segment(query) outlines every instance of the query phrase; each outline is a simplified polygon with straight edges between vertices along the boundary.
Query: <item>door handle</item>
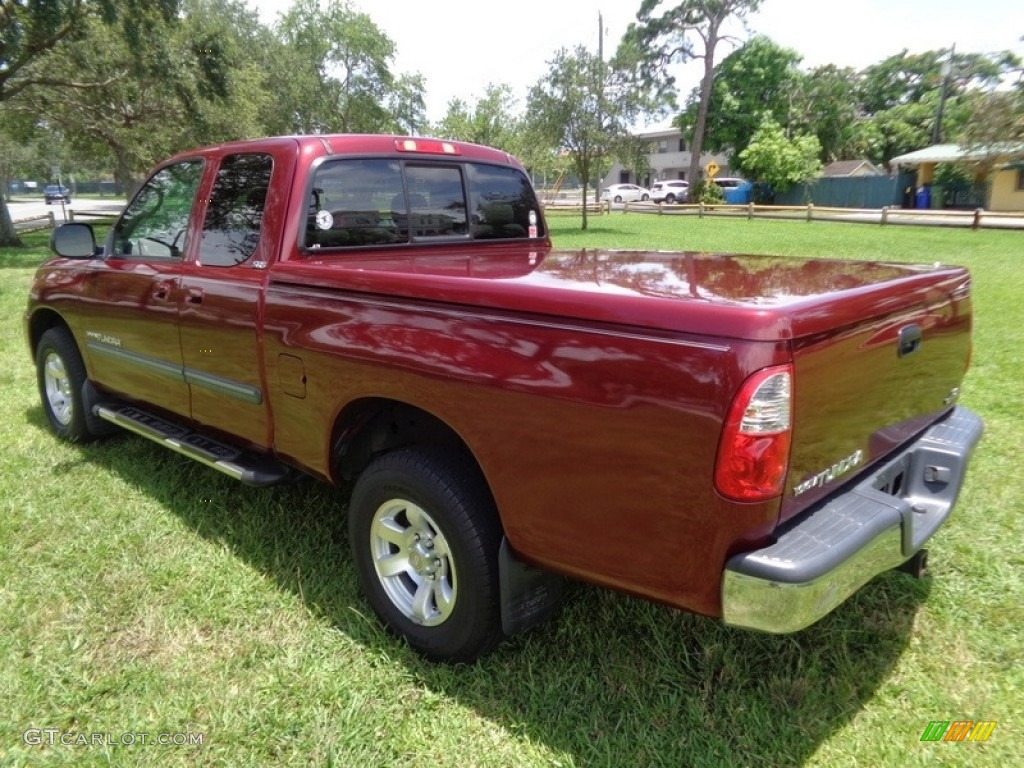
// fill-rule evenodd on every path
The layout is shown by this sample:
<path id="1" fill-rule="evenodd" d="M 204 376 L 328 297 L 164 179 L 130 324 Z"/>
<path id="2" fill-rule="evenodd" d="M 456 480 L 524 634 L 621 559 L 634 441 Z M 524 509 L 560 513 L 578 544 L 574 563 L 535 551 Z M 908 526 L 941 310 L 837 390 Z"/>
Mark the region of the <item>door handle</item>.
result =
<path id="1" fill-rule="evenodd" d="M 152 292 L 153 298 L 157 300 L 167 300 L 170 295 L 170 284 L 165 282 L 156 284 Z"/>
<path id="2" fill-rule="evenodd" d="M 900 329 L 898 333 L 898 356 L 903 357 L 911 354 L 917 351 L 921 346 L 923 335 L 922 328 L 916 324 L 910 324 Z"/>
<path id="3" fill-rule="evenodd" d="M 197 305 L 201 304 L 203 300 L 204 294 L 203 290 L 200 288 L 190 288 L 187 293 L 186 300 L 187 304 Z"/>

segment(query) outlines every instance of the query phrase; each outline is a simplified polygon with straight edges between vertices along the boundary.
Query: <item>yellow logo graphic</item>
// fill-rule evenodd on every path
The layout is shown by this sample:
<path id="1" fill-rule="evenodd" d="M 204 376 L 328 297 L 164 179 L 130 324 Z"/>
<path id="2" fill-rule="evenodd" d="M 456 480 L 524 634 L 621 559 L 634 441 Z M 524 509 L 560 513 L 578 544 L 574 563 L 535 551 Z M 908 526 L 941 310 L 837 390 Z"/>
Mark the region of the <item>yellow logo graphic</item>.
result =
<path id="1" fill-rule="evenodd" d="M 965 741 L 978 742 L 987 741 L 997 725 L 997 721 L 968 721 L 931 721 L 922 734 L 920 741 L 936 742 L 941 741 L 950 741 L 961 742 Z"/>

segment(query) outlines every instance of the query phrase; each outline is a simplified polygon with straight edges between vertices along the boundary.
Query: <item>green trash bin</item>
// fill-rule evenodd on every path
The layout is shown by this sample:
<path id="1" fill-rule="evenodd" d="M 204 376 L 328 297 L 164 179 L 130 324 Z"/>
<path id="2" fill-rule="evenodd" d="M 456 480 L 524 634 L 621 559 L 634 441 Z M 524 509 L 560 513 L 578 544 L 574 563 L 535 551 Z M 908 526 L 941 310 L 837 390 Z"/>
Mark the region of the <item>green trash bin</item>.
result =
<path id="1" fill-rule="evenodd" d="M 944 186 L 937 184 L 933 184 L 931 188 L 931 196 L 930 205 L 931 209 L 940 209 L 944 208 Z"/>

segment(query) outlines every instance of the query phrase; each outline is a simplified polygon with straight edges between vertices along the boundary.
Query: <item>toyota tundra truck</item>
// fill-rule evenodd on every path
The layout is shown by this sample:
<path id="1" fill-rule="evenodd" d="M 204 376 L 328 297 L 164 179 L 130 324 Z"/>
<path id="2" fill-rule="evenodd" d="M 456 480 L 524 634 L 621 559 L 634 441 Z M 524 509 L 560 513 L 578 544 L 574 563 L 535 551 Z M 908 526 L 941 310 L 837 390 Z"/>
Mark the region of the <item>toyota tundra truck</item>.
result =
<path id="1" fill-rule="evenodd" d="M 692 252 L 553 249 L 541 206 L 522 166 L 506 152 L 467 143 L 395 136 L 337 135 L 272 138 L 224 144 L 179 154 L 158 166 L 98 245 L 90 225 L 75 222 L 54 230 L 52 257 L 35 274 L 24 322 L 46 419 L 58 437 L 81 442 L 126 429 L 255 487 L 311 477 L 346 489 L 332 515 L 345 510 L 353 561 L 366 599 L 384 624 L 430 659 L 468 662 L 556 611 L 564 576 L 612 588 L 752 630 L 796 632 L 825 616 L 877 574 L 896 567 L 923 568 L 924 546 L 950 515 L 983 424 L 958 402 L 971 351 L 971 280 L 966 269 L 950 266 Z"/>

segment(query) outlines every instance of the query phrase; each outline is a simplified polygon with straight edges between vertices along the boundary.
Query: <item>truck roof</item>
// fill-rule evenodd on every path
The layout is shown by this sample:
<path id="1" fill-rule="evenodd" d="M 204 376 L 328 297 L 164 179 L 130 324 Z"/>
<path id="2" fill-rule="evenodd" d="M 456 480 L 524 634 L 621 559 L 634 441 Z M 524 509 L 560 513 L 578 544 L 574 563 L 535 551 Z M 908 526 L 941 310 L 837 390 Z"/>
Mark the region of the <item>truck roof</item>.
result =
<path id="1" fill-rule="evenodd" d="M 444 156 L 503 164 L 521 167 L 520 163 L 510 154 L 501 150 L 476 144 L 428 137 L 413 137 L 394 134 L 320 134 L 314 135 L 287 135 L 241 140 L 187 150 L 176 155 L 166 162 L 175 161 L 182 158 L 211 153 L 231 153 L 254 152 L 284 143 L 293 143 L 303 155 L 309 152 L 318 155 L 334 155 L 391 154 L 413 156 Z"/>

